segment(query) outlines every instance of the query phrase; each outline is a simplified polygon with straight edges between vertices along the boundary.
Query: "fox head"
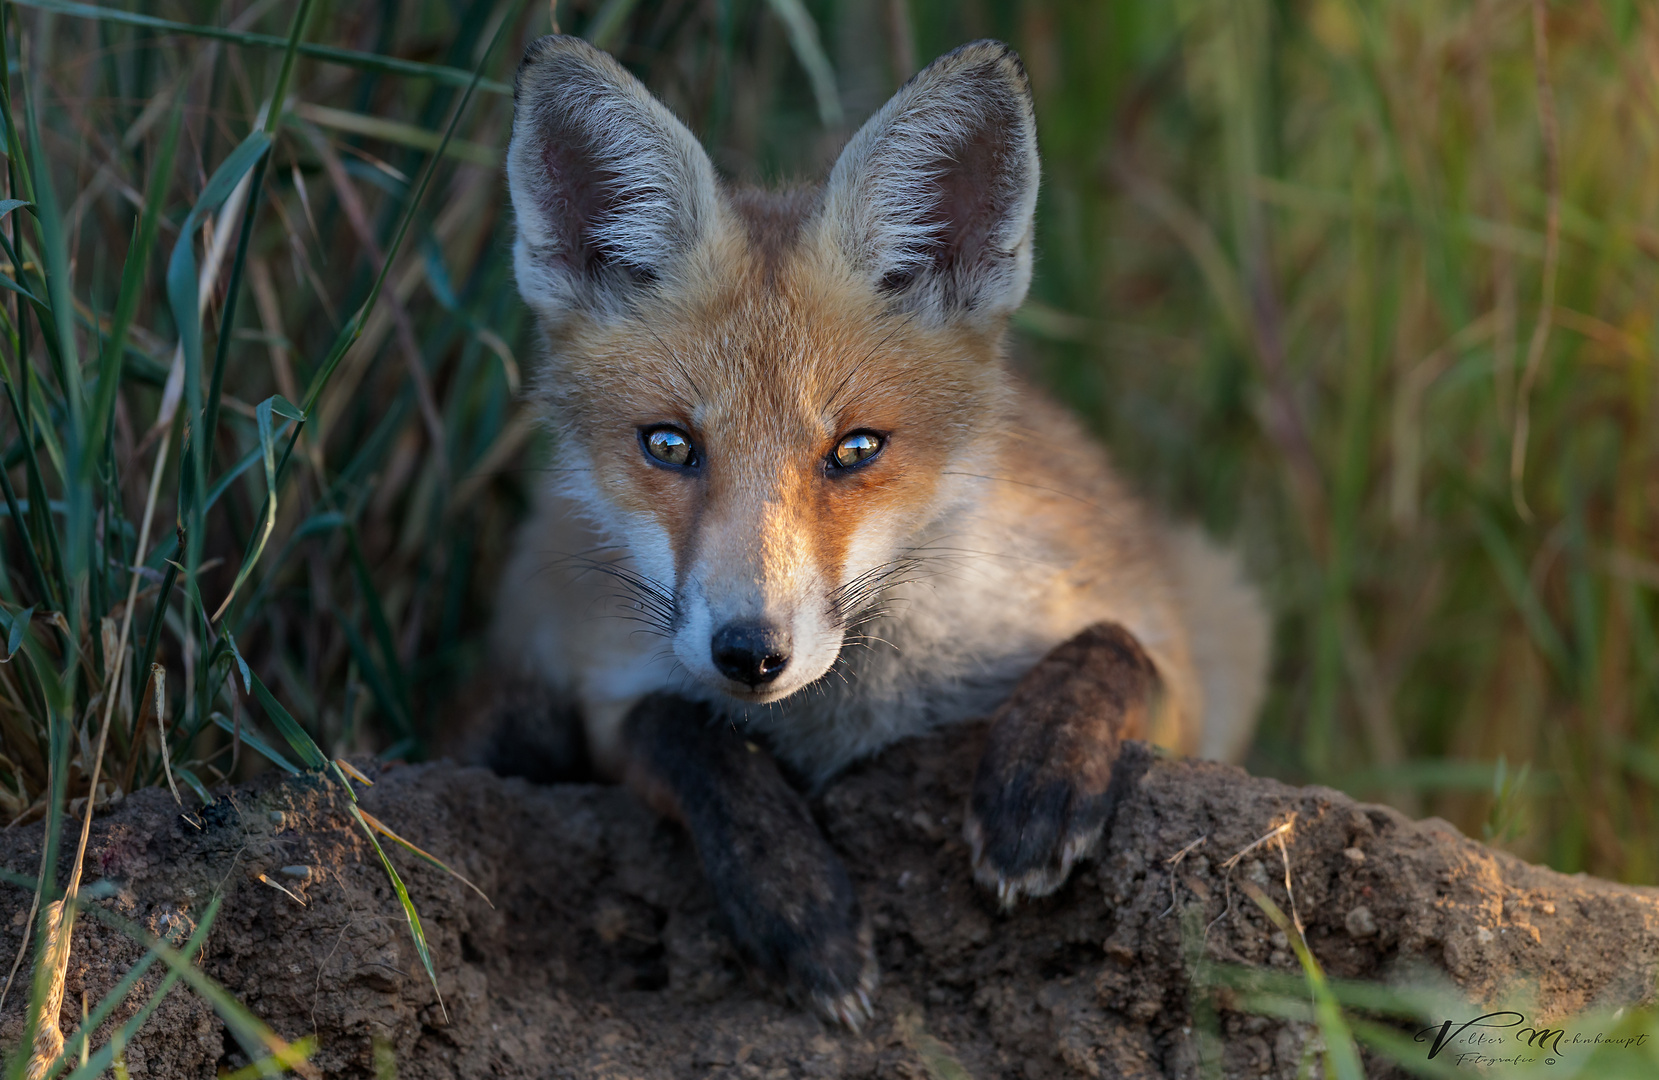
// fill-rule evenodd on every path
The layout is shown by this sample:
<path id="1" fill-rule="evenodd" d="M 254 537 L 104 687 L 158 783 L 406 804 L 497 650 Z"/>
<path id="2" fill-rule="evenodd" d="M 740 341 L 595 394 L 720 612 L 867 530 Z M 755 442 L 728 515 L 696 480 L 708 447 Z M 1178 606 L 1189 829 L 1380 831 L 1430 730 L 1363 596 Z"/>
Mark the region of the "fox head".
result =
<path id="1" fill-rule="evenodd" d="M 1039 169 L 1029 88 L 1020 59 L 1004 45 L 983 40 L 960 48 L 919 73 L 852 137 L 822 188 L 773 194 L 724 188 L 696 138 L 612 58 L 574 37 L 546 36 L 530 46 L 517 77 L 508 175 L 518 231 L 514 255 L 519 288 L 538 318 L 548 355 L 540 394 L 555 434 L 554 476 L 628 559 L 593 561 L 628 581 L 642 612 L 671 640 L 674 657 L 699 684 L 745 704 L 777 701 L 822 678 L 930 533 L 963 502 L 967 479 L 992 467 L 1009 390 L 1001 356 L 1005 324 L 1028 290 Z"/>

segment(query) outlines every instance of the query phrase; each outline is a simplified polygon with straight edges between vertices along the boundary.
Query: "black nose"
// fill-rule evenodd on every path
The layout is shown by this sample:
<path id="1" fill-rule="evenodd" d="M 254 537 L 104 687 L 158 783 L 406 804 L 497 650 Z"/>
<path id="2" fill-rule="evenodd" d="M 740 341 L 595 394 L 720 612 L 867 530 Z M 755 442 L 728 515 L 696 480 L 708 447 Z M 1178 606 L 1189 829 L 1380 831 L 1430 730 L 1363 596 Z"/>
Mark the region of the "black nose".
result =
<path id="1" fill-rule="evenodd" d="M 723 627 L 714 634 L 711 645 L 713 662 L 720 672 L 734 681 L 754 687 L 774 681 L 789 663 L 790 643 L 787 633 L 771 625 L 754 623 L 733 623 Z"/>

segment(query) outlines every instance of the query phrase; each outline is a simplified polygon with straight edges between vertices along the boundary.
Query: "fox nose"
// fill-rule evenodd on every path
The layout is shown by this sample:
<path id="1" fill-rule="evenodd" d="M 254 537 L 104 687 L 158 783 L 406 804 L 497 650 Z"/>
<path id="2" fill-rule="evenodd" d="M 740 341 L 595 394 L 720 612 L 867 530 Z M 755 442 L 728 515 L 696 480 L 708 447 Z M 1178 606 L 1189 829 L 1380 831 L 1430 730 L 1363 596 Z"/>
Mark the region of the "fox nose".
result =
<path id="1" fill-rule="evenodd" d="M 775 680 L 787 666 L 790 658 L 790 644 L 788 634 L 780 629 L 766 624 L 734 623 L 723 627 L 713 635 L 711 646 L 713 662 L 720 672 L 734 681 L 746 684 L 752 688 Z"/>

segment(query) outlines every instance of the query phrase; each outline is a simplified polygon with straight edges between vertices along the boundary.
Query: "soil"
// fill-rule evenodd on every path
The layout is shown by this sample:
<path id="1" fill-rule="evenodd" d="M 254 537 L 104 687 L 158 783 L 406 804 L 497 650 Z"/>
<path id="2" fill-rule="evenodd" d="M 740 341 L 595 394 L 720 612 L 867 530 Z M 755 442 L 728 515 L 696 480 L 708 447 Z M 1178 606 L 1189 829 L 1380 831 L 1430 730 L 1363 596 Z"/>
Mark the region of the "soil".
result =
<path id="1" fill-rule="evenodd" d="M 165 791 L 141 791 L 95 822 L 86 878 L 117 890 L 101 903 L 178 940 L 216 892 L 224 898 L 203 966 L 285 1037 L 317 1036 L 316 1075 L 368 1078 L 389 1052 L 400 1078 L 475 1077 L 1198 1077 L 1201 1048 L 1218 1046 L 1225 1076 L 1295 1077 L 1314 1029 L 1245 1012 L 1241 997 L 1194 989 L 1220 962 L 1297 973 L 1291 942 L 1245 894 L 1249 884 L 1304 921 L 1311 950 L 1330 975 L 1412 985 L 1436 980 L 1450 994 L 1481 1004 L 1521 1002 L 1536 1021 L 1651 999 L 1659 969 L 1659 892 L 1545 871 L 1466 839 L 1443 821 L 1416 822 L 1323 788 L 1293 788 L 1222 765 L 1169 760 L 1133 743 L 1121 763 L 1118 806 L 1099 855 L 1054 896 L 1003 915 L 970 882 L 960 817 L 983 731 L 971 728 L 899 746 L 836 781 L 816 804 L 825 832 L 843 854 L 874 925 L 883 974 L 875 1021 L 858 1034 L 827 1027 L 742 975 L 685 839 L 618 789 L 591 785 L 540 786 L 449 763 L 382 769 L 364 808 L 477 883 L 495 907 L 444 873 L 394 850 L 429 937 L 444 1009 L 422 971 L 395 896 L 337 789 L 317 778 L 264 777 L 183 812 Z M 176 988 L 126 1053 L 131 1077 L 206 1078 L 245 1059 L 206 1003 Z M 135 943 L 86 917 L 75 931 L 63 1020 L 66 1032 L 143 952 Z M 21 939 L 29 896 L 5 884 L 0 909 L 0 964 L 8 967 Z M 41 839 L 37 828 L 0 833 L 0 866 L 34 876 Z M 0 1018 L 0 1045 L 17 1040 L 22 993 L 14 990 Z M 1286 831 L 1231 863 L 1226 859 L 1286 822 Z"/>

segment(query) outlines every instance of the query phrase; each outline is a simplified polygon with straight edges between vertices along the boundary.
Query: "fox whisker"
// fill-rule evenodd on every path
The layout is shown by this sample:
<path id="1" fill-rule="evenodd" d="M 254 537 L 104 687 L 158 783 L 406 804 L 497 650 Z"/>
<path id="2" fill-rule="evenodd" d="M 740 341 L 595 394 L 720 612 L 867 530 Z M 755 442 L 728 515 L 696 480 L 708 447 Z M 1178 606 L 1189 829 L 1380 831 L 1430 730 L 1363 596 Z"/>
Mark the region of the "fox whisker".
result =
<path id="1" fill-rule="evenodd" d="M 584 553 L 565 556 L 551 565 L 574 565 L 585 571 L 602 573 L 623 585 L 625 589 L 613 595 L 633 606 L 644 621 L 666 636 L 674 632 L 678 619 L 678 609 L 673 593 L 666 587 L 649 576 L 615 561 L 599 560 Z M 614 546 L 589 549 L 596 551 L 615 550 Z"/>

